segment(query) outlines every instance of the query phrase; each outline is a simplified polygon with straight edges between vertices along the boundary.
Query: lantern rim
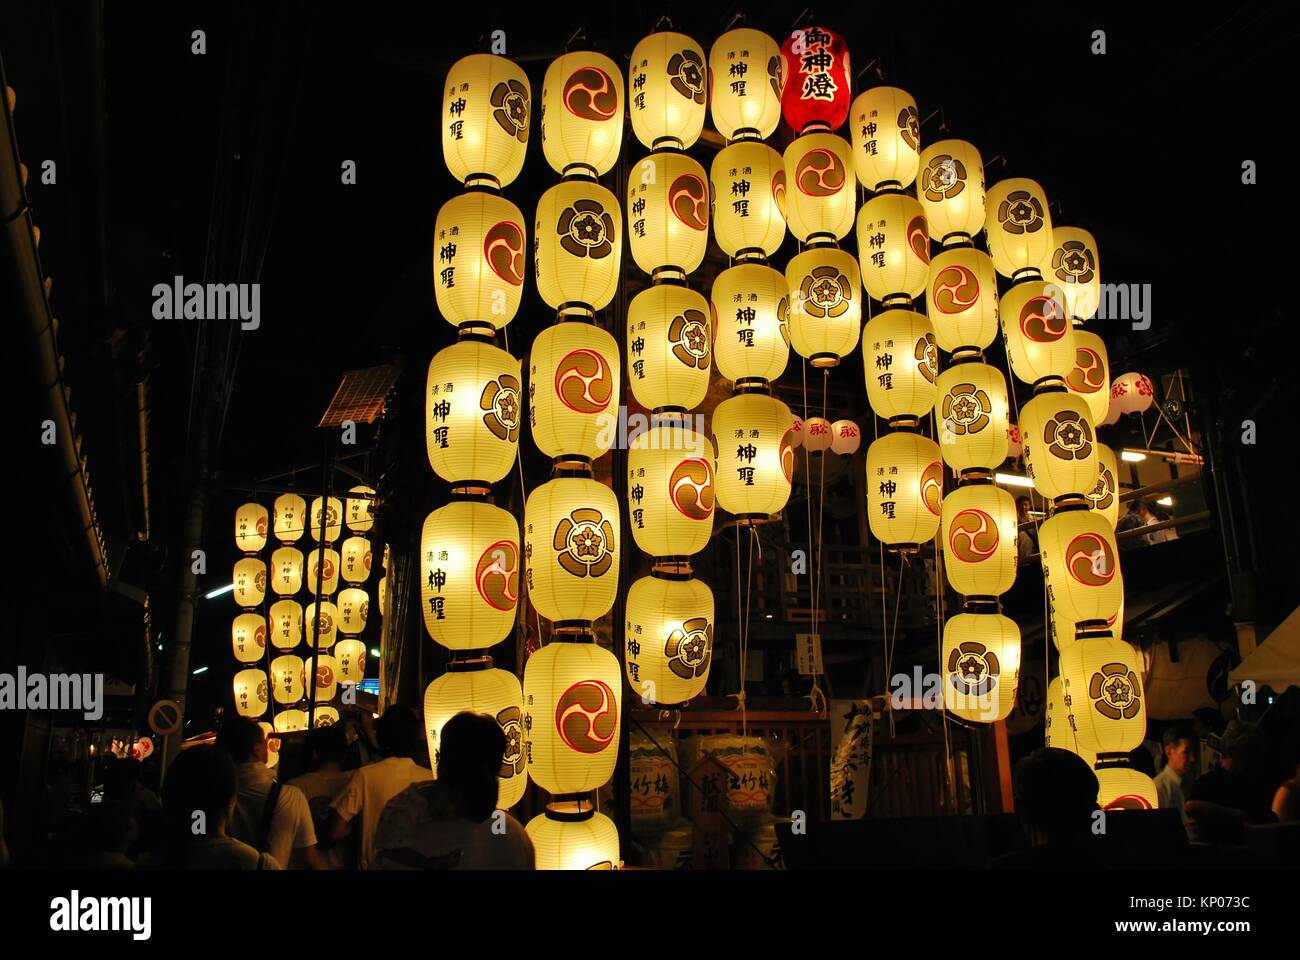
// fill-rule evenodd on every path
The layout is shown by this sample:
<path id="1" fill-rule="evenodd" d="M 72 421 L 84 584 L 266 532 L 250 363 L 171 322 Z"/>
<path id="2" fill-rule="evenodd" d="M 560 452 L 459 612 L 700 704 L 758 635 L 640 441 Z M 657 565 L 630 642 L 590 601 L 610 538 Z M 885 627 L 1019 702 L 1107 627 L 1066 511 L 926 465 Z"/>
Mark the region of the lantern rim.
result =
<path id="1" fill-rule="evenodd" d="M 450 496 L 452 501 L 472 501 L 493 503 L 493 496 L 492 485 L 486 481 L 480 480 L 459 481 L 451 487 Z"/>
<path id="2" fill-rule="evenodd" d="M 578 160 L 566 165 L 561 172 L 562 180 L 586 180 L 598 182 L 598 175 L 595 166 Z"/>
<path id="3" fill-rule="evenodd" d="M 833 232 L 823 231 L 817 231 L 808 234 L 807 238 L 804 240 L 805 250 L 831 247 L 838 248 L 838 238 Z"/>
<path id="4" fill-rule="evenodd" d="M 745 247 L 737 250 L 736 254 L 733 258 L 733 265 L 745 263 L 757 263 L 763 265 L 768 265 L 768 258 L 765 250 L 761 247 Z"/>
<path id="5" fill-rule="evenodd" d="M 687 272 L 683 267 L 675 265 L 664 265 L 655 268 L 651 273 L 652 283 L 656 285 L 665 284 L 685 286 Z"/>
<path id="6" fill-rule="evenodd" d="M 1033 395 L 1036 397 L 1042 394 L 1061 393 L 1068 393 L 1064 378 L 1056 373 L 1037 379 L 1032 384 Z"/>
<path id="7" fill-rule="evenodd" d="M 594 819 L 597 812 L 589 793 L 553 795 L 552 800 L 546 804 L 543 814 L 547 820 L 563 823 L 584 822 Z M 578 808 L 575 810 L 559 810 L 559 805 L 572 803 Z"/>
<path id="8" fill-rule="evenodd" d="M 1094 770 L 1115 769 L 1134 769 L 1131 764 L 1129 754 L 1121 752 L 1099 752 L 1095 756 Z"/>
<path id="9" fill-rule="evenodd" d="M 966 595 L 962 608 L 962 613 L 981 615 L 1001 615 L 1001 599 L 995 595 Z"/>
<path id="10" fill-rule="evenodd" d="M 596 643 L 593 620 L 571 619 L 552 621 L 552 636 L 550 642 L 579 643 Z"/>
<path id="11" fill-rule="evenodd" d="M 970 233 L 963 231 L 954 231 L 944 234 L 940 241 L 942 250 L 967 248 L 975 249 L 974 237 Z"/>
<path id="12" fill-rule="evenodd" d="M 556 309 L 556 315 L 560 322 L 581 322 L 594 323 L 595 309 L 592 304 L 582 301 L 567 301 L 560 304 Z"/>
<path id="13" fill-rule="evenodd" d="M 838 366 L 842 360 L 839 354 L 824 352 L 814 354 L 808 358 L 812 367 L 819 369 L 829 369 Z"/>
<path id="14" fill-rule="evenodd" d="M 745 377 L 734 381 L 733 395 L 755 394 L 760 393 L 766 395 L 771 395 L 771 384 L 767 379 L 756 377 Z"/>
<path id="15" fill-rule="evenodd" d="M 903 415 L 895 417 L 889 418 L 887 422 L 892 432 L 907 433 L 917 433 L 919 429 L 919 424 L 920 418 L 914 415 Z"/>
<path id="16" fill-rule="evenodd" d="M 651 571 L 650 576 L 655 579 L 673 582 L 685 582 L 692 579 L 693 573 L 689 557 L 667 556 L 667 557 L 651 557 Z"/>
<path id="17" fill-rule="evenodd" d="M 502 188 L 500 180 L 497 176 L 483 172 L 476 172 L 467 175 L 463 182 L 463 191 L 468 192 L 482 191 L 500 195 Z"/>
<path id="18" fill-rule="evenodd" d="M 958 488 L 970 486 L 991 486 L 995 484 L 994 472 L 991 468 L 977 466 L 962 469 L 958 476 Z"/>
<path id="19" fill-rule="evenodd" d="M 446 666 L 446 673 L 467 673 L 487 671 L 494 668 L 494 660 L 488 653 L 475 650 L 455 651 L 455 653 L 470 654 L 480 654 L 476 656 L 453 656 Z"/>
<path id="20" fill-rule="evenodd" d="M 974 362 L 980 363 L 984 362 L 983 350 L 976 345 L 960 345 L 950 352 L 950 367 L 962 364 Z"/>
<path id="21" fill-rule="evenodd" d="M 1037 267 L 1024 267 L 1016 269 L 1009 279 L 1013 287 L 1025 282 L 1042 281 L 1043 279 L 1040 269 Z"/>

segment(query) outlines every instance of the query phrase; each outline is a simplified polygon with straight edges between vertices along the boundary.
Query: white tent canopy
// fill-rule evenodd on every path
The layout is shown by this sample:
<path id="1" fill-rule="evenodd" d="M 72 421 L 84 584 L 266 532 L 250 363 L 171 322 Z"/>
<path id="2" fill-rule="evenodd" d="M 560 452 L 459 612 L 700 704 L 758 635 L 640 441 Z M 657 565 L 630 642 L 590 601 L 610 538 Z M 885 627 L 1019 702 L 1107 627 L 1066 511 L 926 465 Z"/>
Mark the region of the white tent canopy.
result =
<path id="1" fill-rule="evenodd" d="M 1279 693 L 1291 686 L 1300 686 L 1300 607 L 1297 607 L 1229 676 L 1230 685 L 1234 686 L 1248 680 L 1260 687 L 1268 686 Z"/>

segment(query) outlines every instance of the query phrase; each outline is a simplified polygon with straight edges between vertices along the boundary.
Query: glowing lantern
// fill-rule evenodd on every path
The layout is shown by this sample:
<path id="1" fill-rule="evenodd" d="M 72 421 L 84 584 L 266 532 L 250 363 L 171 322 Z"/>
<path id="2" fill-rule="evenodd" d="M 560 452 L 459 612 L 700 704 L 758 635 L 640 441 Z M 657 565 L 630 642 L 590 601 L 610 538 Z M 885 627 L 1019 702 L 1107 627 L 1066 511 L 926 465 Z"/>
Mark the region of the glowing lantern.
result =
<path id="1" fill-rule="evenodd" d="M 1081 755 L 1129 752 L 1140 744 L 1146 732 L 1146 705 L 1141 674 L 1142 668 L 1140 655 L 1131 645 L 1103 633 L 1080 640 L 1060 652 L 1060 668 L 1063 684 L 1063 696 L 1067 697 L 1076 727 L 1078 751 Z"/>
<path id="2" fill-rule="evenodd" d="M 804 434 L 804 421 L 796 416 L 793 419 L 794 425 L 787 435 L 788 445 L 792 448 L 798 448 L 803 444 Z"/>
<path id="3" fill-rule="evenodd" d="M 504 57 L 488 54 L 472 54 L 457 61 L 448 73 L 444 89 L 441 123 L 443 157 L 451 174 L 462 183 L 487 182 L 499 187 L 509 184 L 518 176 L 524 161 L 529 133 L 531 94 L 528 78 L 522 68 Z"/>
<path id="4" fill-rule="evenodd" d="M 782 43 L 781 50 L 786 78 L 782 93 L 782 111 L 787 122 L 796 133 L 803 134 L 810 130 L 836 130 L 843 124 L 849 113 L 851 93 L 851 79 L 849 50 L 843 37 L 827 28 L 815 26 L 796 30 Z"/>
<path id="5" fill-rule="evenodd" d="M 729 257 L 773 256 L 785 238 L 785 219 L 777 203 L 774 185 L 779 172 L 784 177 L 784 159 L 773 148 L 759 141 L 742 140 L 725 147 L 716 154 L 710 168 L 713 231 L 718 244 Z"/>
<path id="6" fill-rule="evenodd" d="M 1157 787 L 1151 777 L 1129 766 L 1112 764 L 1103 761 L 1095 771 L 1099 783 L 1098 804 L 1103 810 L 1153 810 L 1159 807 Z"/>
<path id="7" fill-rule="evenodd" d="M 501 480 L 515 463 L 522 409 L 520 362 L 504 350 L 470 337 L 466 337 L 436 353 L 430 362 L 426 382 L 425 405 L 426 450 L 431 467 L 442 478 L 454 484 L 472 481 L 488 484 Z"/>
<path id="8" fill-rule="evenodd" d="M 1098 476 L 1097 440 L 1088 418 L 1088 407 L 1083 400 L 1062 390 L 1038 393 L 1022 408 L 1020 426 L 1027 474 L 1040 494 L 1049 501 L 1068 496 L 1081 496 L 1094 489 Z"/>
<path id="9" fill-rule="evenodd" d="M 284 543 L 292 543 L 300 539 L 305 529 L 306 515 L 306 502 L 302 497 L 295 494 L 283 494 L 275 499 L 274 508 L 273 530 L 277 539 Z"/>
<path id="10" fill-rule="evenodd" d="M 850 131 L 852 140 L 854 164 L 858 181 L 874 192 L 886 187 L 906 188 L 915 180 L 920 164 L 920 120 L 914 98 L 903 90 L 887 86 L 879 86 L 868 90 L 854 99 L 850 111 Z"/>
<path id="11" fill-rule="evenodd" d="M 1065 378 L 1067 390 L 1084 398 L 1089 408 L 1090 420 L 1094 426 L 1101 426 L 1109 411 L 1110 391 L 1108 356 L 1106 347 L 1101 337 L 1089 331 L 1075 327 L 1076 360 L 1074 366 Z"/>
<path id="12" fill-rule="evenodd" d="M 235 539 L 238 549 L 246 553 L 255 553 L 266 547 L 268 522 L 268 510 L 258 503 L 245 503 L 237 509 L 235 517 Z"/>
<path id="13" fill-rule="evenodd" d="M 265 714 L 268 703 L 268 685 L 266 672 L 260 669 L 247 669 L 237 672 L 233 680 L 233 697 L 238 714 L 245 717 L 258 718 Z"/>
<path id="14" fill-rule="evenodd" d="M 644 38 L 633 48 L 629 73 L 633 94 L 629 102 L 632 130 L 643 145 L 653 150 L 667 145 L 683 150 L 693 145 L 700 136 L 705 118 L 708 80 L 703 49 L 696 41 L 680 33 L 662 30 Z"/>
<path id="15" fill-rule="evenodd" d="M 537 870 L 572 870 L 613 869 L 620 861 L 618 830 L 611 819 L 591 808 L 589 803 L 585 803 L 583 812 L 572 815 L 554 812 L 550 809 L 529 821 L 526 830 L 535 850 L 535 865 Z"/>
<path id="16" fill-rule="evenodd" d="M 1017 460 L 1021 456 L 1023 448 L 1022 439 L 1022 434 L 1018 424 L 1009 424 L 1007 432 L 1008 440 L 1008 448 L 1007 459 Z"/>
<path id="17" fill-rule="evenodd" d="M 866 472 L 869 526 L 872 534 L 886 545 L 904 551 L 916 550 L 920 543 L 933 539 L 938 529 L 943 499 L 943 469 L 938 444 L 911 431 L 896 431 L 884 435 L 869 445 L 866 456 Z"/>
<path id="18" fill-rule="evenodd" d="M 550 326 L 536 336 L 530 353 L 529 394 L 532 435 L 537 447 L 548 457 L 582 457 L 593 459 L 608 451 L 614 439 L 620 393 L 619 353 L 617 343 L 609 333 L 590 323 L 566 320 Z"/>
<path id="19" fill-rule="evenodd" d="M 916 199 L 900 192 L 885 192 L 877 195 L 863 205 L 857 216 L 857 237 L 862 279 L 868 294 L 886 305 L 907 305 L 925 290 L 929 274 L 930 257 L 928 227 L 922 207 Z"/>
<path id="20" fill-rule="evenodd" d="M 715 479 L 717 504 L 741 520 L 765 520 L 785 507 L 790 495 L 795 455 L 789 437 L 794 422 L 789 408 L 780 400 L 762 393 L 741 392 L 718 403 L 713 413 L 712 427 L 717 453 Z"/>
<path id="21" fill-rule="evenodd" d="M 437 306 L 444 319 L 455 326 L 468 325 L 498 329 L 509 323 L 518 311 L 525 277 L 527 242 L 524 216 L 517 206 L 502 196 L 482 190 L 475 190 L 454 197 L 442 206 L 435 220 L 433 254 L 433 275 Z"/>
<path id="22" fill-rule="evenodd" d="M 991 345 L 998 333 L 999 307 L 997 293 L 997 280 L 991 258 L 985 253 L 971 246 L 958 246 L 942 250 L 929 264 L 927 276 L 927 309 L 939 347 L 946 352 L 955 353 L 964 347 L 984 349 Z"/>
<path id="23" fill-rule="evenodd" d="M 483 669 L 468 669 L 454 662 L 447 672 L 428 685 L 424 698 L 424 720 L 432 770 L 436 776 L 439 757 L 439 744 L 442 729 L 453 716 L 465 711 L 489 716 L 496 720 L 505 736 L 506 743 L 498 775 L 497 809 L 509 809 L 521 799 L 527 785 L 523 698 L 520 682 L 514 675 L 504 670 L 492 668 L 490 659 Z"/>
<path id="24" fill-rule="evenodd" d="M 290 596 L 296 593 L 303 587 L 303 556 L 301 551 L 292 547 L 283 547 L 274 551 L 271 556 L 270 573 L 272 591 L 280 596 Z"/>
<path id="25" fill-rule="evenodd" d="M 702 693 L 706 684 L 712 658 L 715 615 L 713 594 L 707 585 L 684 574 L 678 575 L 657 574 L 637 580 L 626 595 L 626 672 L 633 693 L 649 703 L 681 704 Z"/>
<path id="26" fill-rule="evenodd" d="M 834 453 L 842 455 L 851 455 L 859 449 L 861 441 L 861 430 L 856 422 L 850 420 L 843 419 L 835 421 L 832 425 L 832 438 L 831 449 Z"/>
<path id="27" fill-rule="evenodd" d="M 765 139 L 774 132 L 780 120 L 784 69 L 780 48 L 770 36 L 758 30 L 742 28 L 726 32 L 715 41 L 709 52 L 710 109 L 713 125 L 728 142 L 743 136 Z"/>
<path id="28" fill-rule="evenodd" d="M 330 497 L 325 500 L 318 497 L 312 500 L 310 516 L 311 520 L 309 533 L 318 543 L 321 539 L 332 544 L 341 535 L 343 511 L 342 504 L 338 498 Z"/>
<path id="29" fill-rule="evenodd" d="M 275 702 L 281 704 L 294 704 L 302 700 L 305 694 L 306 665 L 301 657 L 293 655 L 283 655 L 271 661 L 271 676 L 273 685 Z"/>
<path id="30" fill-rule="evenodd" d="M 535 274 L 538 292 L 545 302 L 563 313 L 591 314 L 609 304 L 618 286 L 622 247 L 622 215 L 615 196 L 597 182 L 580 179 L 564 180 L 543 193 L 538 203 L 535 221 Z"/>
<path id="31" fill-rule="evenodd" d="M 1123 596 L 1123 579 L 1113 530 L 1103 516 L 1082 507 L 1060 509 L 1039 526 L 1039 538 L 1049 601 L 1058 618 L 1066 624 L 1104 625 L 1118 612 Z"/>
<path id="32" fill-rule="evenodd" d="M 814 367 L 834 366 L 857 345 L 861 329 L 862 293 L 858 262 L 852 254 L 834 247 L 813 247 L 791 258 L 785 271 L 790 300 L 788 331 L 791 345 L 799 355 L 808 358 Z"/>
<path id="33" fill-rule="evenodd" d="M 307 729 L 308 723 L 308 717 L 307 712 L 299 709 L 289 709 L 278 712 L 275 717 L 274 726 L 276 733 L 300 732 Z"/>
<path id="34" fill-rule="evenodd" d="M 934 409 L 939 428 L 941 450 L 945 463 L 956 472 L 976 468 L 993 469 L 1007 460 L 1009 445 L 1008 392 L 1004 375 L 994 367 L 973 359 L 966 362 L 956 362 L 936 378 Z"/>
<path id="35" fill-rule="evenodd" d="M 969 240 L 985 229 L 986 198 L 983 162 L 977 149 L 970 143 L 960 140 L 941 140 L 927 147 L 921 152 L 917 188 L 917 194 L 926 214 L 931 236 L 946 244 L 950 241 Z"/>
<path id="36" fill-rule="evenodd" d="M 617 595 L 619 571 L 619 506 L 612 490 L 588 477 L 557 477 L 531 491 L 525 506 L 525 551 L 529 596 L 540 615 L 552 621 L 592 622 L 609 611 Z"/>
<path id="37" fill-rule="evenodd" d="M 820 417 L 810 417 L 804 424 L 804 447 L 811 452 L 822 452 L 831 448 L 833 441 L 833 426 L 828 419 Z"/>
<path id="38" fill-rule="evenodd" d="M 345 500 L 345 522 L 348 529 L 356 533 L 365 533 L 372 529 L 374 521 L 375 491 L 372 487 L 362 485 L 350 488 L 348 493 L 365 494 L 369 496 L 350 497 Z"/>
<path id="39" fill-rule="evenodd" d="M 315 713 L 315 721 L 314 725 L 317 729 L 333 725 L 339 722 L 340 716 L 338 710 L 330 706 L 321 706 L 316 708 Z"/>
<path id="40" fill-rule="evenodd" d="M 337 668 L 333 657 L 327 654 L 318 654 L 315 671 L 315 678 L 313 698 L 317 702 L 333 700 L 337 690 Z M 310 660 L 305 665 L 310 672 Z"/>
<path id="41" fill-rule="evenodd" d="M 850 162 L 850 146 L 842 137 L 828 133 L 815 133 L 800 137 L 792 142 L 786 149 L 783 160 L 787 188 L 785 216 L 791 232 L 801 242 L 812 240 L 840 240 L 853 228 L 856 199 L 854 176 Z"/>
<path id="42" fill-rule="evenodd" d="M 335 592 L 339 581 L 339 556 L 335 550 L 326 548 L 323 552 L 318 548 L 308 551 L 306 561 L 306 578 L 309 591 L 314 595 L 323 594 L 327 596 Z"/>
<path id="43" fill-rule="evenodd" d="M 942 504 L 943 562 L 949 582 L 957 593 L 967 596 L 995 597 L 1010 590 L 1016 578 L 1018 528 L 1015 502 L 1010 493 L 988 481 L 965 482 L 946 495 Z"/>
<path id="44" fill-rule="evenodd" d="M 1115 528 L 1119 514 L 1119 492 L 1116 478 L 1118 473 L 1116 456 L 1109 446 L 1097 443 L 1099 475 L 1097 483 L 1092 490 L 1085 493 L 1090 508 L 1106 519 L 1111 529 Z"/>
<path id="45" fill-rule="evenodd" d="M 254 556 L 236 561 L 233 571 L 233 593 L 235 601 L 242 607 L 248 608 L 260 606 L 264 599 L 267 583 L 267 570 L 264 562 Z"/>
<path id="46" fill-rule="evenodd" d="M 715 503 L 712 450 L 705 437 L 683 423 L 670 422 L 655 424 L 634 438 L 628 454 L 629 514 L 633 536 L 639 548 L 654 557 L 690 556 L 707 547 L 712 532 Z"/>
<path id="47" fill-rule="evenodd" d="M 1075 329 L 1066 316 L 1060 288 L 1044 281 L 1030 280 L 1016 284 L 1000 299 L 1000 317 L 1012 373 L 1025 383 L 1036 384 L 1048 378 L 1064 379 L 1073 369 L 1077 359 Z"/>
<path id="48" fill-rule="evenodd" d="M 868 399 L 873 412 L 881 418 L 890 419 L 902 416 L 920 417 L 928 413 L 935 403 L 939 361 L 939 351 L 929 322 L 924 315 L 908 309 L 887 309 L 870 320 L 864 328 L 862 338 L 863 359 Z"/>
<path id="49" fill-rule="evenodd" d="M 364 631 L 369 611 L 369 598 L 366 591 L 358 588 L 350 588 L 340 591 L 336 604 L 339 614 L 339 631 L 346 635 L 355 635 Z"/>
<path id="50" fill-rule="evenodd" d="M 1129 372 L 1115 378 L 1111 387 L 1110 396 L 1121 414 L 1140 414 L 1150 409 L 1154 401 L 1154 386 L 1151 380 L 1143 374 Z"/>
<path id="51" fill-rule="evenodd" d="M 581 173 L 598 176 L 608 172 L 616 161 L 621 147 L 624 117 L 624 87 L 622 74 L 613 60 L 599 53 L 584 51 L 563 54 L 549 65 L 544 78 L 542 94 L 541 132 L 544 154 L 551 167 L 562 174 Z"/>
<path id="52" fill-rule="evenodd" d="M 310 646 L 313 642 L 319 649 L 329 649 L 335 642 L 337 637 L 338 613 L 335 604 L 329 601 L 323 601 L 318 604 L 314 602 L 307 605 L 304 617 L 304 622 L 306 629 L 306 640 Z"/>
<path id="53" fill-rule="evenodd" d="M 634 261 L 643 272 L 657 277 L 664 274 L 680 278 L 698 268 L 702 262 L 708 241 L 709 207 L 708 181 L 703 167 L 689 155 L 673 152 L 654 153 L 640 162 L 628 178 L 627 213 L 629 243 Z"/>
<path id="54" fill-rule="evenodd" d="M 1081 750 L 1073 710 L 1075 703 L 1075 697 L 1066 695 L 1063 677 L 1057 676 L 1049 682 L 1045 713 L 1045 746 L 1067 750 L 1079 756 L 1092 767 L 1096 761 L 1095 753 Z"/>
<path id="55" fill-rule="evenodd" d="M 996 271 L 1003 276 L 1016 280 L 1022 274 L 1048 272 L 1054 248 L 1052 226 L 1048 202 L 1041 186 L 1033 180 L 1022 178 L 1008 178 L 992 186 L 987 193 L 985 222 L 989 249 Z"/>
<path id="56" fill-rule="evenodd" d="M 424 522 L 421 539 L 420 560 L 421 605 L 426 629 L 434 641 L 452 650 L 485 649 L 503 640 L 513 630 L 519 590 L 520 551 L 518 522 L 509 512 L 488 503 L 474 500 L 456 500 L 430 513 Z"/>
<path id="57" fill-rule="evenodd" d="M 369 578 L 372 559 L 372 553 L 369 541 L 362 537 L 351 537 L 344 541 L 341 551 L 342 577 L 345 582 L 356 584 L 364 583 Z"/>
<path id="58" fill-rule="evenodd" d="M 272 723 L 265 721 L 258 721 L 259 725 L 267 735 L 267 746 L 268 754 L 266 762 L 267 767 L 273 769 L 278 766 L 280 757 L 280 739 L 272 735 L 275 731 Z"/>
<path id="59" fill-rule="evenodd" d="M 366 656 L 366 645 L 360 640 L 350 638 L 339 641 L 335 646 L 333 653 L 335 660 L 339 682 L 343 684 L 355 685 L 364 680 Z"/>
<path id="60" fill-rule="evenodd" d="M 714 354 L 718 371 L 729 380 L 736 381 L 751 379 L 774 381 L 785 371 L 789 357 L 789 346 L 782 316 L 789 307 L 785 275 L 765 264 L 741 263 L 720 272 L 714 280 L 710 297 L 714 339 Z"/>
<path id="61" fill-rule="evenodd" d="M 303 623 L 303 610 L 301 604 L 292 600 L 281 600 L 270 605 L 269 612 L 272 644 L 279 650 L 293 650 L 302 639 Z"/>
<path id="62" fill-rule="evenodd" d="M 1115 424 L 1119 419 L 1122 414 L 1118 401 L 1114 394 L 1114 386 L 1112 385 L 1107 414 L 1105 418 L 1100 425 L 1107 426 Z"/>
<path id="63" fill-rule="evenodd" d="M 1091 318 L 1098 308 L 1100 293 L 1099 264 L 1096 241 L 1088 231 L 1075 227 L 1053 226 L 1052 233 L 1054 246 L 1049 269 L 1045 271 L 1045 277 L 1061 286 L 1069 317 L 1082 321 Z"/>
<path id="64" fill-rule="evenodd" d="M 944 628 L 942 652 L 944 707 L 959 718 L 974 722 L 990 723 L 1006 719 L 1016 703 L 1021 647 L 1020 630 L 1014 622 L 999 613 L 965 612 L 949 618 Z"/>
<path id="65" fill-rule="evenodd" d="M 630 385 L 637 402 L 652 410 L 664 408 L 691 409 L 703 402 L 708 390 L 712 354 L 708 304 L 702 295 L 682 285 L 664 283 L 645 289 L 632 300 L 628 310 L 627 366 Z"/>
<path id="66" fill-rule="evenodd" d="M 1070 615 L 1066 614 L 1063 609 L 1052 603 L 1049 598 L 1048 606 L 1049 610 L 1051 637 L 1058 651 L 1075 642 L 1082 636 L 1087 636 L 1090 631 L 1101 628 L 1100 620 L 1091 625 L 1081 625 L 1070 619 Z M 1118 611 L 1106 620 L 1106 627 L 1116 639 L 1121 639 L 1124 625 L 1124 603 L 1121 595 Z"/>
<path id="67" fill-rule="evenodd" d="M 538 786 L 553 794 L 571 794 L 592 790 L 608 782 L 616 766 L 622 711 L 622 679 L 617 658 L 608 650 L 592 642 L 553 641 L 532 654 L 526 662 L 523 681 L 524 725 L 529 743 L 529 775 Z"/>
<path id="68" fill-rule="evenodd" d="M 232 626 L 232 643 L 234 656 L 240 663 L 256 663 L 264 656 L 267 636 L 266 620 L 259 614 L 246 613 L 235 617 Z"/>

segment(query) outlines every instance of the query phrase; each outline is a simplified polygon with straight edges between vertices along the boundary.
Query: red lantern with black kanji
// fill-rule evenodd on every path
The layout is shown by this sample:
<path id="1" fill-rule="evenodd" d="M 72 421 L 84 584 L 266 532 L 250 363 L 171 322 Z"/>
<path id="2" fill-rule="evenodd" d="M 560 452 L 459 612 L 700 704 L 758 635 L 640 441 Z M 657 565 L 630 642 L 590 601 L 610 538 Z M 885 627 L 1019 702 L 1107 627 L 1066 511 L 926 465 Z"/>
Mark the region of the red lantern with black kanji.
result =
<path id="1" fill-rule="evenodd" d="M 828 29 L 814 26 L 794 31 L 782 44 L 781 52 L 785 67 L 786 80 L 782 96 L 782 111 L 787 122 L 799 135 L 812 130 L 833 131 L 842 126 L 849 113 L 851 88 L 850 59 L 847 45 L 843 37 Z"/>

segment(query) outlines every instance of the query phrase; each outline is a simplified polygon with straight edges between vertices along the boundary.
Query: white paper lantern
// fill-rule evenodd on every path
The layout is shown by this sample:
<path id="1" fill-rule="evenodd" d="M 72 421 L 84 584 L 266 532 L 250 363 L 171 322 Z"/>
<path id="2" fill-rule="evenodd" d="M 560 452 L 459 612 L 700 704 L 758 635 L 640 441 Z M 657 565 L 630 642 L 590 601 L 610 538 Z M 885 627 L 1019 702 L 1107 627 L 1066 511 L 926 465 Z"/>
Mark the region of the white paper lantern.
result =
<path id="1" fill-rule="evenodd" d="M 684 574 L 675 576 L 660 574 L 637 580 L 628 591 L 626 604 L 625 659 L 626 674 L 633 693 L 649 703 L 681 704 L 702 693 L 705 688 L 713 653 L 715 615 L 713 594 L 707 585 Z"/>
<path id="2" fill-rule="evenodd" d="M 245 503 L 237 509 L 235 519 L 235 539 L 237 548 L 247 553 L 255 553 L 261 551 L 266 545 L 269 518 L 267 508 L 258 503 Z"/>
<path id="3" fill-rule="evenodd" d="M 266 671 L 259 669 L 248 669 L 237 672 L 233 680 L 233 696 L 238 715 L 255 719 L 264 715 L 267 708 L 269 691 Z"/>
<path id="4" fill-rule="evenodd" d="M 279 650 L 292 650 L 302 641 L 304 616 L 301 604 L 296 601 L 287 599 L 271 604 L 269 611 L 272 644 Z"/>
<path id="5" fill-rule="evenodd" d="M 835 421 L 831 426 L 832 434 L 831 450 L 835 453 L 842 455 L 852 455 L 859 449 L 861 442 L 861 430 L 857 423 L 851 420 L 843 419 Z"/>
<path id="6" fill-rule="evenodd" d="M 828 419 L 820 417 L 810 417 L 804 423 L 804 447 L 811 452 L 822 452 L 831 448 L 834 439 L 833 432 L 833 425 Z"/>
<path id="7" fill-rule="evenodd" d="M 617 657 L 593 641 L 581 642 L 554 641 L 532 654 L 525 665 L 523 684 L 526 734 L 529 746 L 528 774 L 539 787 L 553 794 L 571 794 L 592 790 L 604 785 L 612 777 L 618 756 L 619 731 L 622 723 L 622 677 Z"/>
<path id="8" fill-rule="evenodd" d="M 505 736 L 506 744 L 498 774 L 497 809 L 509 809 L 521 799 L 527 784 L 523 694 L 520 682 L 512 673 L 489 667 L 485 669 L 451 669 L 428 685 L 424 698 L 424 718 L 431 768 L 437 777 L 441 731 L 451 718 L 463 712 L 490 716 L 497 722 Z"/>
<path id="9" fill-rule="evenodd" d="M 612 490 L 588 477 L 564 476 L 538 486 L 528 496 L 525 507 L 524 535 L 528 594 L 537 612 L 549 620 L 585 623 L 596 620 L 610 610 L 617 595 L 621 544 L 619 506 Z"/>

